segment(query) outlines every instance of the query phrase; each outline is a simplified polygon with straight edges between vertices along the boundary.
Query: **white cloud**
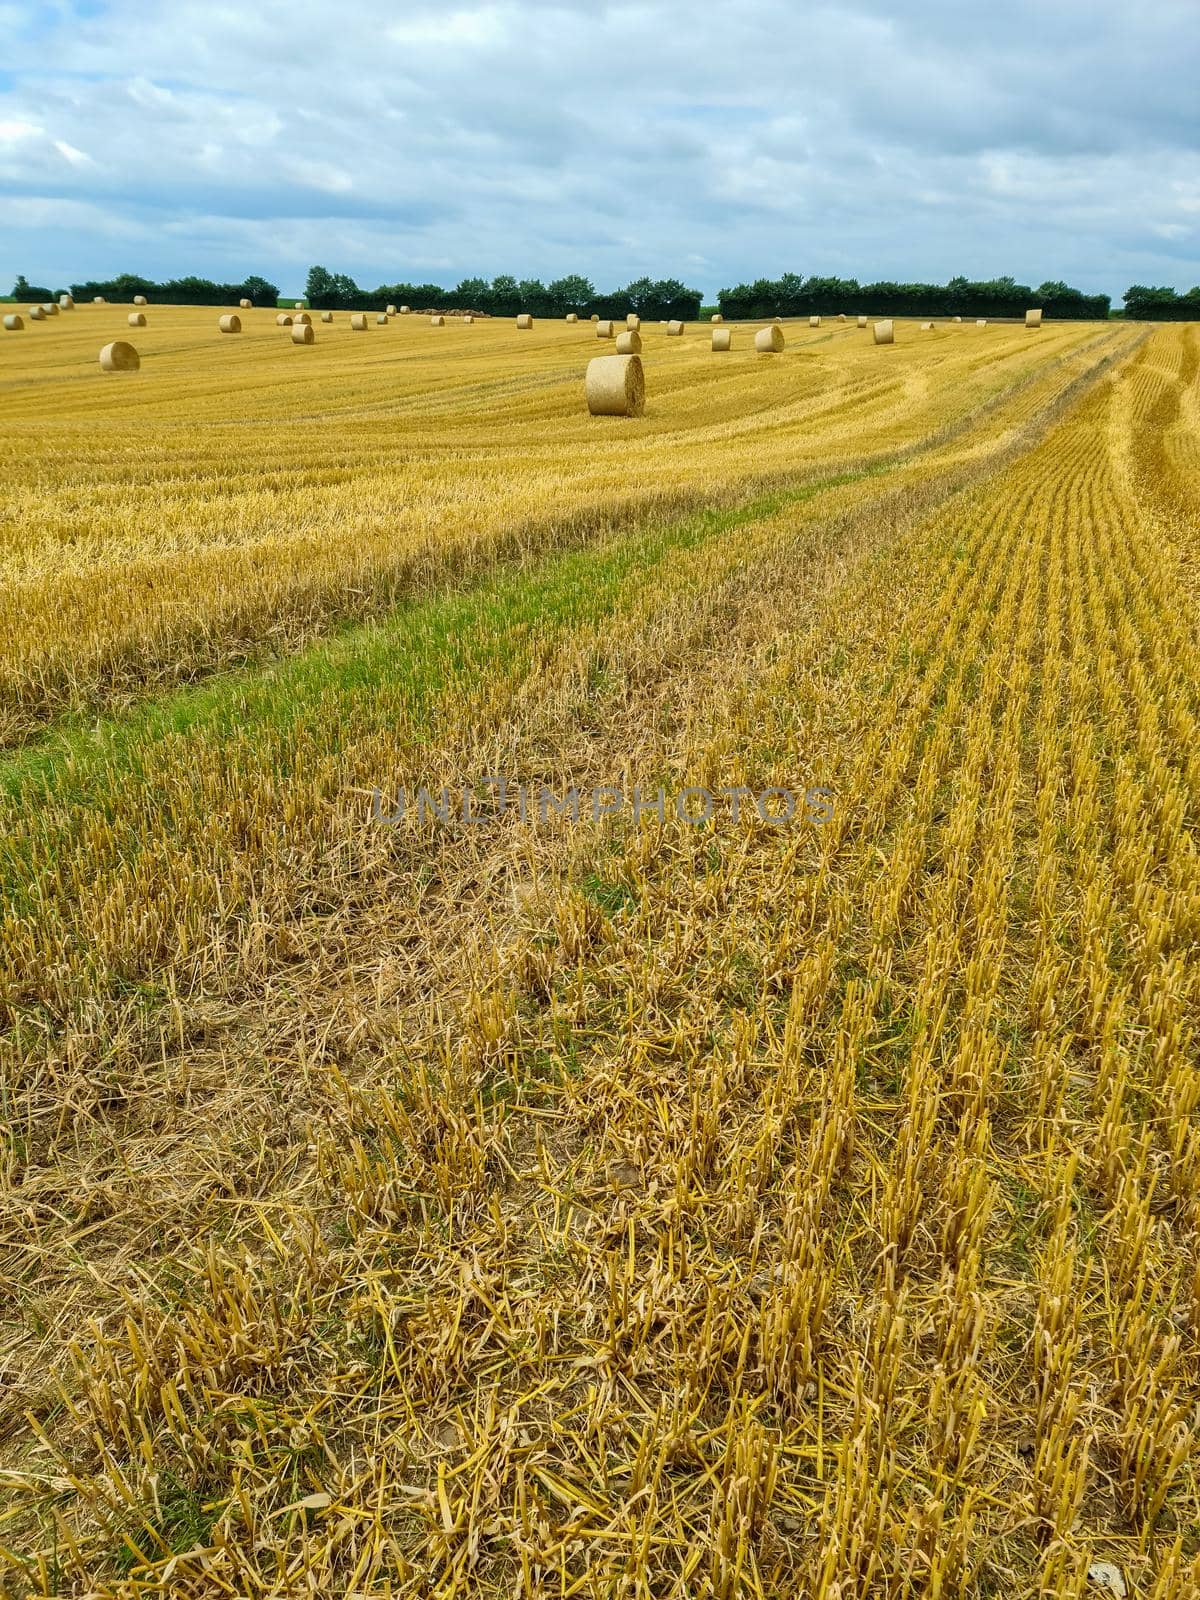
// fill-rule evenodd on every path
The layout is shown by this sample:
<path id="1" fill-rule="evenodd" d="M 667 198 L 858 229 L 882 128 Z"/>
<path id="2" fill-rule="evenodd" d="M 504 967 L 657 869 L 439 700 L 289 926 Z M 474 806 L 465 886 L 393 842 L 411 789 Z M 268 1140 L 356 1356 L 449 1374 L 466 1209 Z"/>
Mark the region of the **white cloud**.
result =
<path id="1" fill-rule="evenodd" d="M 125 270 L 234 277 L 260 270 L 293 290 L 314 260 L 372 283 L 404 277 L 585 272 L 605 287 L 645 273 L 692 275 L 703 290 L 782 270 L 943 279 L 952 273 L 1012 273 L 1035 283 L 1050 275 L 1119 294 L 1133 276 L 1186 285 L 1200 278 L 1200 197 L 1194 84 L 1200 76 L 1200 36 L 1189 1 L 999 0 L 965 20 L 960 0 L 719 1 L 701 12 L 680 0 L 504 0 L 443 10 L 405 0 L 363 0 L 352 8 L 305 0 L 238 8 L 186 0 L 154 13 L 123 0 L 84 15 L 50 12 L 37 30 L 8 29 L 0 104 L 0 174 L 11 197 L 0 271 L 58 281 Z"/>

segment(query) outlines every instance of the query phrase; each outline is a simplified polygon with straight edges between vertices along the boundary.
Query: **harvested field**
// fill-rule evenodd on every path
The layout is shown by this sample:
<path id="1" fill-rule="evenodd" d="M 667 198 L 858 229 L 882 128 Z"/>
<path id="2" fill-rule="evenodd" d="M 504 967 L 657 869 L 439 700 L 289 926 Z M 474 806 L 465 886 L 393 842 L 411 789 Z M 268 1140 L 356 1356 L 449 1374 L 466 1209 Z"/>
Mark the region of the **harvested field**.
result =
<path id="1" fill-rule="evenodd" d="M 1089 1595 L 1088 1567 L 1108 1561 L 1140 1600 L 1200 1593 L 1197 1421 L 1200 1321 L 1200 868 L 1197 863 L 1200 332 L 1083 323 L 896 330 L 885 349 L 851 324 L 786 324 L 784 351 L 758 360 L 748 325 L 716 364 L 707 322 L 675 337 L 643 324 L 644 416 L 589 417 L 582 373 L 599 348 L 593 324 L 398 321 L 366 342 L 337 321 L 300 357 L 267 310 L 245 310 L 239 339 L 217 338 L 211 311 L 155 307 L 128 381 L 103 378 L 95 356 L 124 313 L 88 304 L 0 344 L 5 515 L 0 536 L 0 1288 L 0 1565 L 15 1593 L 135 1596 L 902 1596 Z M 708 822 L 684 821 L 671 801 L 691 788 L 722 796 Z M 455 797 L 444 818 L 396 807 L 419 786 Z M 805 797 L 790 821 L 757 803 L 769 790 Z M 580 789 L 580 821 L 537 805 Z"/>

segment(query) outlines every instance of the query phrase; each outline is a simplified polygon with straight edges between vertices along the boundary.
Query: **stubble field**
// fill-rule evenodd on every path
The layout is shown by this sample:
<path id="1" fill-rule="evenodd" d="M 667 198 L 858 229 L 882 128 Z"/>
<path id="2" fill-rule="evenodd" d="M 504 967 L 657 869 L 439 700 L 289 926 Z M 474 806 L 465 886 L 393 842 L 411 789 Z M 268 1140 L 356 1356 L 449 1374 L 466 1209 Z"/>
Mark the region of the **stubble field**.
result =
<path id="1" fill-rule="evenodd" d="M 223 338 L 212 310 L 148 307 L 146 330 L 126 330 L 124 308 L 85 306 L 0 341 L 0 1570 L 16 1595 L 966 1596 L 1099 1594 L 1108 1562 L 1131 1595 L 1164 1600 L 1199 1590 L 1200 1180 L 1197 557 L 1200 552 L 1200 332 L 1190 325 L 898 326 L 891 348 L 850 324 L 789 325 L 783 354 L 756 358 L 749 324 L 717 355 L 704 328 L 643 331 L 649 404 L 642 419 L 588 418 L 581 373 L 602 345 L 589 326 L 393 322 L 352 334 L 342 313 L 300 349 L 263 309 Z M 505 813 L 489 823 L 372 819 L 372 792 L 482 788 L 491 773 L 527 790 L 828 790 L 829 821 L 718 806 L 712 819 Z M 95 354 L 113 336 L 139 346 L 140 373 L 101 376 Z"/>

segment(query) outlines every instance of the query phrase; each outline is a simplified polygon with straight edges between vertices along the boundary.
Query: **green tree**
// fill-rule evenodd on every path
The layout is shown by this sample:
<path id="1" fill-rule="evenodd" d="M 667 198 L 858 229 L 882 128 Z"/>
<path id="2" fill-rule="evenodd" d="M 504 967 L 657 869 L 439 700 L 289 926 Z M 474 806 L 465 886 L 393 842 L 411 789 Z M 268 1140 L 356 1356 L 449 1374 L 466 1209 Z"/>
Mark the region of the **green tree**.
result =
<path id="1" fill-rule="evenodd" d="M 546 291 L 552 310 L 551 314 L 564 315 L 570 312 L 581 313 L 595 297 L 595 286 L 584 276 L 577 274 L 571 274 L 550 283 Z"/>
<path id="2" fill-rule="evenodd" d="M 48 301 L 51 297 L 51 289 L 42 286 L 30 285 L 23 274 L 18 274 L 12 293 L 15 300 L 42 301 Z"/>
<path id="3" fill-rule="evenodd" d="M 329 307 L 333 305 L 337 295 L 338 286 L 334 275 L 321 265 L 313 265 L 308 271 L 305 290 L 305 297 L 311 306 Z"/>

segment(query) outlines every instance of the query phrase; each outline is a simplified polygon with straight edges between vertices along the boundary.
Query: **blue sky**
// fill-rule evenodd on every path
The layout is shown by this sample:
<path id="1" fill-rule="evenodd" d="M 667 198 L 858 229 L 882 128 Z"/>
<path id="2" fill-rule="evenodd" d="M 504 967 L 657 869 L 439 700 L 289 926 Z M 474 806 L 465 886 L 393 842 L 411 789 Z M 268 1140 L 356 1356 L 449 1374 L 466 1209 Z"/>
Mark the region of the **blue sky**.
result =
<path id="1" fill-rule="evenodd" d="M 1195 0 L 1002 0 L 983 8 L 952 0 L 714 3 L 504 3 L 240 5 L 182 0 L 158 11 L 122 0 L 34 5 L 0 3 L 0 288 L 20 273 L 49 286 L 136 270 L 159 278 L 189 271 L 233 282 L 255 271 L 298 293 L 310 263 L 352 273 L 362 284 L 508 273 L 546 278 L 581 270 L 604 289 L 643 275 L 678 275 L 707 294 L 754 276 L 793 272 L 938 280 L 1009 272 L 1035 286 L 1049 276 L 1119 296 L 1130 283 L 1200 284 L 1200 9 Z"/>

